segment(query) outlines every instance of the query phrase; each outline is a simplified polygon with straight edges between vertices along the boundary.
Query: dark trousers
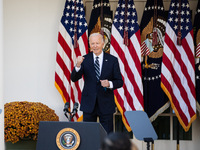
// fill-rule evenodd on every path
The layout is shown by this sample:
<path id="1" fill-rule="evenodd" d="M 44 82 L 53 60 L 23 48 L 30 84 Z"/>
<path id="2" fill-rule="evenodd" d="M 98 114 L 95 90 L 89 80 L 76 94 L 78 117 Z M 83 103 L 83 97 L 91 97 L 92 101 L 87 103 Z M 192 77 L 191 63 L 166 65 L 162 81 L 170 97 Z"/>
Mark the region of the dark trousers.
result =
<path id="1" fill-rule="evenodd" d="M 98 107 L 98 103 L 96 103 L 95 108 L 92 113 L 87 113 L 83 112 L 83 121 L 88 122 L 97 122 L 97 117 L 99 117 L 99 120 L 101 124 L 107 133 L 108 135 L 111 132 L 113 132 L 113 114 L 103 114 L 99 111 Z"/>

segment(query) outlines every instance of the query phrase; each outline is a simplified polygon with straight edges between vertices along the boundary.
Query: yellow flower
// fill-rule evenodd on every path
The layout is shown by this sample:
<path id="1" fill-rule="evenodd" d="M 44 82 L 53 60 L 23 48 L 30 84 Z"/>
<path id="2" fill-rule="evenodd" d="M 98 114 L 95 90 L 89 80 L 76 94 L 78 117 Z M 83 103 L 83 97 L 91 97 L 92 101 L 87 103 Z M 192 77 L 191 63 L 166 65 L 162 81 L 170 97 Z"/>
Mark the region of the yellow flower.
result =
<path id="1" fill-rule="evenodd" d="M 59 117 L 55 114 L 55 111 L 51 109 L 47 106 L 39 102 L 31 102 L 23 101 L 21 102 L 14 102 L 6 103 L 4 106 L 4 112 L 5 110 L 4 117 L 4 137 L 6 142 L 10 141 L 13 143 L 15 143 L 20 140 L 23 140 L 23 138 L 28 138 L 33 140 L 37 140 L 38 131 L 39 127 L 39 121 L 59 121 Z"/>

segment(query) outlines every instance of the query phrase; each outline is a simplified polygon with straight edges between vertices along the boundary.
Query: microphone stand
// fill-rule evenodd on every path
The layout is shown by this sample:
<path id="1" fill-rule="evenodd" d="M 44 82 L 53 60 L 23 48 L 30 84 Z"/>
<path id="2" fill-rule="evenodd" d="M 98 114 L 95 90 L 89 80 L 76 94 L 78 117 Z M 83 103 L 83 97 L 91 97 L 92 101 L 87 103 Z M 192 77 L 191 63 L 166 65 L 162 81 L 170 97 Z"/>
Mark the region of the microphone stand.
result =
<path id="1" fill-rule="evenodd" d="M 69 121 L 70 123 L 77 112 L 78 107 L 78 103 L 74 103 L 73 109 L 72 113 L 70 110 L 69 112 L 69 104 L 68 101 L 65 105 L 63 112 L 64 110 L 64 114 Z M 68 114 L 70 115 L 67 115 Z"/>
<path id="2" fill-rule="evenodd" d="M 153 145 L 153 141 L 154 142 L 152 138 L 144 138 L 144 142 L 147 142 L 147 150 L 150 150 L 150 143 L 151 141 Z"/>
<path id="3" fill-rule="evenodd" d="M 73 116 L 74 118 L 75 113 L 74 115 L 71 111 L 69 120 L 71 123 Z"/>

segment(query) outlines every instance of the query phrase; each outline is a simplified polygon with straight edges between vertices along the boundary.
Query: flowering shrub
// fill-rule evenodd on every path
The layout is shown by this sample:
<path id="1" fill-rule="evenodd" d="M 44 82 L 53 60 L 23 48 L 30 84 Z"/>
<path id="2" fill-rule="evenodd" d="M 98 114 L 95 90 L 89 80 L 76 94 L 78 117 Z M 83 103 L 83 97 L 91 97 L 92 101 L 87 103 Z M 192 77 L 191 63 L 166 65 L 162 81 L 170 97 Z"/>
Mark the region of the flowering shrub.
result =
<path id="1" fill-rule="evenodd" d="M 51 109 L 47 106 L 39 102 L 29 102 L 23 101 L 25 102 L 16 102 L 6 103 L 4 106 L 4 133 L 4 137 L 6 142 L 10 141 L 13 143 L 15 143 L 21 139 L 28 138 L 28 139 L 37 140 L 38 131 L 39 127 L 39 121 L 59 121 L 59 117 L 55 114 L 54 110 Z"/>

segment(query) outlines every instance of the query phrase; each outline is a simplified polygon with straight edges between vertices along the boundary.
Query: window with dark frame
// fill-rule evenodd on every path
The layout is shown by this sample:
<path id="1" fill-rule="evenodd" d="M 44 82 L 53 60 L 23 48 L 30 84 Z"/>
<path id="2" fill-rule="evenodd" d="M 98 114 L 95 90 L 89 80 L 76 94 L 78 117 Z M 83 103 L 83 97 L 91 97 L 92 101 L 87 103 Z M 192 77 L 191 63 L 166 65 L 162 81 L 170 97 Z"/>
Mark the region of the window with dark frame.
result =
<path id="1" fill-rule="evenodd" d="M 192 125 L 187 133 L 186 133 L 180 124 L 176 116 L 172 110 L 173 109 L 169 108 L 167 110 L 157 117 L 158 118 L 154 121 L 152 123 L 156 132 L 158 136 L 158 140 L 177 140 L 177 125 L 179 125 L 179 140 L 192 140 Z M 171 132 L 174 135 L 170 135 Z"/>
<path id="2" fill-rule="evenodd" d="M 192 125 L 190 128 L 188 132 L 185 132 L 181 125 L 179 123 L 177 118 L 173 112 L 171 108 L 169 108 L 166 110 L 156 118 L 157 119 L 153 121 L 152 124 L 158 136 L 158 140 L 177 140 L 177 124 L 179 124 L 179 139 L 182 140 L 187 140 L 191 141 L 192 139 Z M 124 125 L 122 121 L 122 117 L 119 111 L 117 109 L 117 111 L 114 115 L 114 132 L 124 132 L 128 134 L 130 138 L 133 138 L 133 134 L 132 132 L 128 132 Z M 171 134 L 172 132 L 172 136 Z"/>

